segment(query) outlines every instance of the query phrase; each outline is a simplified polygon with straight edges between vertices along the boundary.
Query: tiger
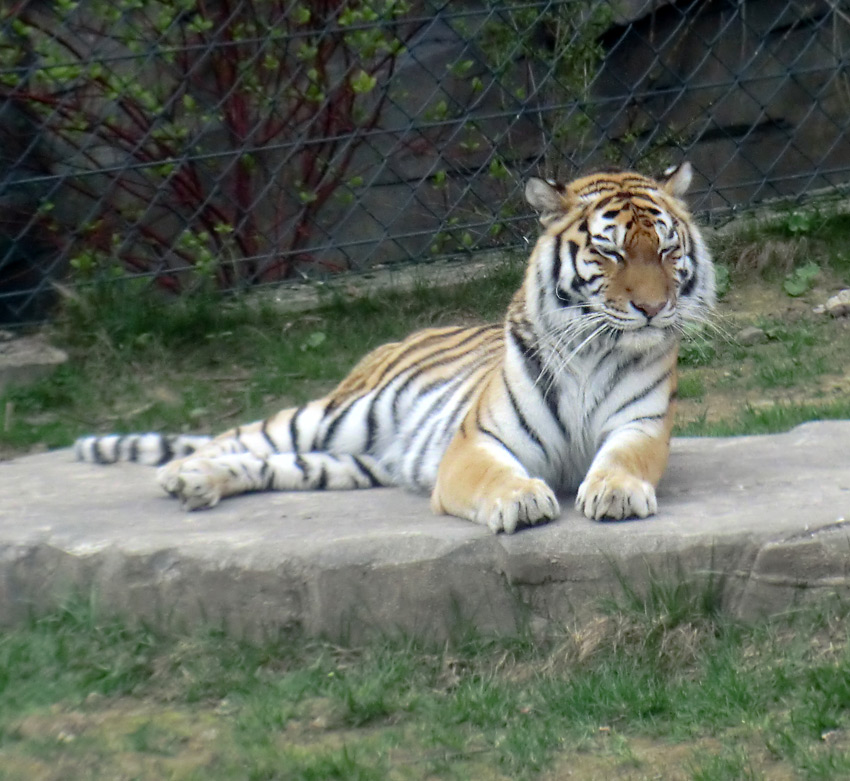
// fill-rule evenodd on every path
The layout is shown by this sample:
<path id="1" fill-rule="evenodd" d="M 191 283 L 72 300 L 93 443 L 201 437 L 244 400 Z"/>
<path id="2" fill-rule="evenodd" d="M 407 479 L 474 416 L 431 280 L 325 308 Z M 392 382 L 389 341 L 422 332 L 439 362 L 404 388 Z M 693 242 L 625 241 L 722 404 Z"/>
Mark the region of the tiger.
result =
<path id="1" fill-rule="evenodd" d="M 526 182 L 525 199 L 539 214 L 541 231 L 502 324 L 427 328 L 370 351 L 328 395 L 212 437 L 150 434 L 87 436 L 74 443 L 78 460 L 105 463 L 124 459 L 158 465 L 157 482 L 187 510 L 210 508 L 226 497 L 257 491 L 344 489 L 397 486 L 428 494 L 433 512 L 456 516 L 504 533 L 550 521 L 560 516 L 559 495 L 575 492 L 575 505 L 589 520 L 645 518 L 657 512 L 656 488 L 668 461 L 677 387 L 677 357 L 680 338 L 689 324 L 708 322 L 715 303 L 715 272 L 707 246 L 683 200 L 694 174 L 687 161 L 655 178 L 632 171 L 598 171 L 565 184 L 533 177 Z"/>

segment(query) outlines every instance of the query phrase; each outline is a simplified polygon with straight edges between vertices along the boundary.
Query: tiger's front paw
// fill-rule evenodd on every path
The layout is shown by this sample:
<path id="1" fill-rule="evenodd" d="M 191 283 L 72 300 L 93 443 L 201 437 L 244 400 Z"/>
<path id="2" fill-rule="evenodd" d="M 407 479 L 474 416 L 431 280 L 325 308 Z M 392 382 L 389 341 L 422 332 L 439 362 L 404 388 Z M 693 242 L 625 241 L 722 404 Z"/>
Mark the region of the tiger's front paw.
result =
<path id="1" fill-rule="evenodd" d="M 170 463 L 160 469 L 157 475 L 158 482 L 168 493 L 179 499 L 184 510 L 206 509 L 215 506 L 220 500 L 223 494 L 223 482 L 227 477 L 227 472 L 208 459 L 194 459 L 190 458 L 178 464 Z"/>
<path id="2" fill-rule="evenodd" d="M 652 484 L 623 471 L 599 471 L 588 475 L 579 488 L 576 500 L 576 507 L 587 517 L 594 520 L 608 518 L 617 520 L 632 517 L 644 518 L 657 512 L 657 503 L 655 490 Z"/>
<path id="3" fill-rule="evenodd" d="M 547 484 L 540 479 L 512 479 L 495 497 L 488 497 L 476 511 L 474 521 L 486 525 L 495 533 L 501 532 L 512 533 L 519 527 L 533 525 L 556 518 L 560 513 L 559 504 L 554 494 Z"/>

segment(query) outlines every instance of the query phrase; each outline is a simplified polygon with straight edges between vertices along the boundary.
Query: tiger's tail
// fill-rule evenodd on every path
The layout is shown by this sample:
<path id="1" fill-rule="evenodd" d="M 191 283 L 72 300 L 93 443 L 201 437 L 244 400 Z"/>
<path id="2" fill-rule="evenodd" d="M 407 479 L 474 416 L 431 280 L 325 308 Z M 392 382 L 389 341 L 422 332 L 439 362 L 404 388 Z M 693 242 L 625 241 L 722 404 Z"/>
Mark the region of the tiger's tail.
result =
<path id="1" fill-rule="evenodd" d="M 116 434 L 87 436 L 77 439 L 74 445 L 74 453 L 77 460 L 92 463 L 109 464 L 121 461 L 126 461 L 155 466 L 164 464 L 174 459 L 185 457 L 211 441 L 211 436 L 175 435 L 152 432 L 150 433 Z"/>

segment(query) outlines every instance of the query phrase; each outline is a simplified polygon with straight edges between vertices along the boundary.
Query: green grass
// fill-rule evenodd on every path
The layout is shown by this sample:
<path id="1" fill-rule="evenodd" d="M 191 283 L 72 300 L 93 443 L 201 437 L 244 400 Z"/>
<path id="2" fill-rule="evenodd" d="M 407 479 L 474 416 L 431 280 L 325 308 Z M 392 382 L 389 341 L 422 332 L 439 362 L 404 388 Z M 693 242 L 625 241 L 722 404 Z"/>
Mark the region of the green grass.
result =
<path id="1" fill-rule="evenodd" d="M 470 635 L 455 644 L 433 646 L 395 636 L 352 648 L 299 637 L 257 644 L 207 631 L 176 635 L 100 616 L 90 603 L 77 602 L 0 635 L 0 778 L 222 778 L 340 779 L 487 778 L 522 779 L 561 777 L 567 767 L 583 778 L 601 778 L 631 767 L 640 777 L 844 779 L 850 767 L 850 663 L 846 606 L 837 602 L 751 625 L 740 624 L 717 610 L 718 583 L 655 578 L 644 593 L 627 588 L 584 626 L 553 631 L 546 637 L 493 638 Z"/>
<path id="2" fill-rule="evenodd" d="M 841 420 L 850 419 L 850 400 L 843 399 L 832 403 L 814 404 L 782 403 L 760 409 L 747 406 L 736 413 L 733 417 L 717 420 L 701 417 L 678 423 L 676 433 L 680 436 L 737 436 L 749 434 L 770 434 L 784 432 L 798 425 L 815 420 L 825 420 L 834 419 Z"/>

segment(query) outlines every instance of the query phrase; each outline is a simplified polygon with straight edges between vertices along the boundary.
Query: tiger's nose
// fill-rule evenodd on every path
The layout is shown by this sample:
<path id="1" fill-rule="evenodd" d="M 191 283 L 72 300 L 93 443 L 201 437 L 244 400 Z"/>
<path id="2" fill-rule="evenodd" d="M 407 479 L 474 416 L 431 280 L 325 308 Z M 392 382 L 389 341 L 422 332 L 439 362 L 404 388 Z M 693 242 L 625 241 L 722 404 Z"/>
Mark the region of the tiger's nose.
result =
<path id="1" fill-rule="evenodd" d="M 639 301 L 632 300 L 631 303 L 633 307 L 644 315 L 649 320 L 660 312 L 666 305 L 666 301 L 657 302 Z"/>

